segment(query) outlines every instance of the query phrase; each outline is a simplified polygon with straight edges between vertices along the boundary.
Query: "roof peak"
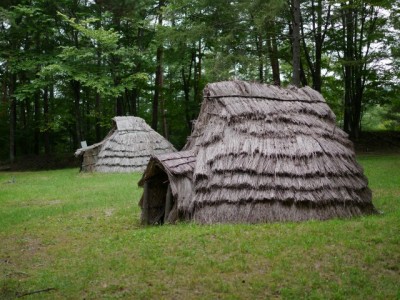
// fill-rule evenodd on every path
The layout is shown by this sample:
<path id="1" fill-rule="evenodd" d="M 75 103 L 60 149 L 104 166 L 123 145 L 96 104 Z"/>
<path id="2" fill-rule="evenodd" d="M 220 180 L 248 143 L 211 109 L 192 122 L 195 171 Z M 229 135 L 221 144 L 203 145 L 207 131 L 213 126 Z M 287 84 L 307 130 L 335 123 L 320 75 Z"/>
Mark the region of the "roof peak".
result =
<path id="1" fill-rule="evenodd" d="M 204 90 L 204 98 L 240 97 L 243 98 L 255 98 L 280 101 L 292 101 L 315 102 L 326 102 L 320 93 L 308 87 L 299 88 L 292 86 L 285 88 L 278 86 L 255 82 L 241 81 L 238 80 L 234 81 L 224 81 L 208 84 Z"/>
<path id="2" fill-rule="evenodd" d="M 144 130 L 149 130 L 150 128 L 145 121 L 145 120 L 139 117 L 131 116 L 117 116 L 112 119 L 115 123 L 118 131 L 133 130 L 139 130 L 137 129 Z"/>

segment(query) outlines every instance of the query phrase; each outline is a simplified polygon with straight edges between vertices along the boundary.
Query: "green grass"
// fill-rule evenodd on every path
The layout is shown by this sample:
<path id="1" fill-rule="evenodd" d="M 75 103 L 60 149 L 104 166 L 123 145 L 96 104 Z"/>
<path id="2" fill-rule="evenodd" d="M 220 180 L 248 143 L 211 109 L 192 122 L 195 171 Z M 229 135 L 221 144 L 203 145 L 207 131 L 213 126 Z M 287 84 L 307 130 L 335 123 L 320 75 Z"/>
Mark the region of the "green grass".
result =
<path id="1" fill-rule="evenodd" d="M 12 299 L 27 293 L 52 288 L 52 290 L 24 296 L 24 299 L 97 299 L 131 298 L 138 299 L 333 299 L 400 299 L 400 156 L 371 157 L 359 157 L 369 179 L 374 195 L 374 204 L 383 214 L 347 220 L 314 221 L 299 223 L 282 223 L 251 225 L 225 225 L 203 226 L 188 223 L 155 227 L 140 227 L 139 222 L 140 211 L 137 204 L 142 192 L 136 187 L 140 174 L 81 174 L 75 169 L 40 172 L 0 173 L 0 299 Z"/>

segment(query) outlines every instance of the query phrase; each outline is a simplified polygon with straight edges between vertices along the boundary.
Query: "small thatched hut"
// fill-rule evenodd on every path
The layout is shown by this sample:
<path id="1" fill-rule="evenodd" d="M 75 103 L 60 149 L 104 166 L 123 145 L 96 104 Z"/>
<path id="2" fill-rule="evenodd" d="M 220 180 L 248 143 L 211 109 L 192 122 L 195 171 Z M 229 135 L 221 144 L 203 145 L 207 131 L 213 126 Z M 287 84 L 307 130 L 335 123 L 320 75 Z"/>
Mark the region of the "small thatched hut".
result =
<path id="1" fill-rule="evenodd" d="M 81 170 L 89 172 L 93 171 L 102 172 L 129 172 L 144 171 L 149 161 L 151 155 L 156 155 L 176 151 L 174 147 L 163 137 L 146 124 L 144 120 L 138 117 L 128 116 L 124 117 L 113 117 L 114 126 L 104 140 L 100 142 L 87 147 L 81 148 L 75 152 L 75 156 L 81 157 L 82 161 Z"/>
<path id="2" fill-rule="evenodd" d="M 204 99 L 198 119 L 183 151 L 175 153 L 152 156 L 139 185 L 144 186 L 144 193 L 140 202 L 143 223 L 150 224 L 175 221 L 179 219 L 192 219 L 199 223 L 240 222 L 300 221 L 311 219 L 326 219 L 338 217 L 347 217 L 374 213 L 375 209 L 371 201 L 371 193 L 361 167 L 356 161 L 352 145 L 345 133 L 335 125 L 335 116 L 320 94 L 308 87 L 299 89 L 294 87 L 286 88 L 239 81 L 208 84 L 204 91 Z"/>

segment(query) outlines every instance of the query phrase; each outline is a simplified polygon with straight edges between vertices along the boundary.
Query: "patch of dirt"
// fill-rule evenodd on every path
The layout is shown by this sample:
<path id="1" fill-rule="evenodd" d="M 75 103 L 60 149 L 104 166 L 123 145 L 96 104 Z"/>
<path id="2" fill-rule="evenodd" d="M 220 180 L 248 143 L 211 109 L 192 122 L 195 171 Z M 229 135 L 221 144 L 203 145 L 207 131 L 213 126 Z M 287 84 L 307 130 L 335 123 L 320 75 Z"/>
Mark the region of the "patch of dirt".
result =
<path id="1" fill-rule="evenodd" d="M 114 211 L 114 209 L 106 209 L 104 212 L 106 217 L 111 217 L 113 215 Z"/>

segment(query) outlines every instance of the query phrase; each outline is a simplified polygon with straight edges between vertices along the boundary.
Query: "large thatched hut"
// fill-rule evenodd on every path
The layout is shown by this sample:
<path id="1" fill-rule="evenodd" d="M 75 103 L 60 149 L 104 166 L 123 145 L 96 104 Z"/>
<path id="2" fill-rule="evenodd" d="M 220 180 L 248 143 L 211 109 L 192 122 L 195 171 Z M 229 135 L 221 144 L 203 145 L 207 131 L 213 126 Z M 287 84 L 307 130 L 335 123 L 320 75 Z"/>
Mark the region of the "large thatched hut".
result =
<path id="1" fill-rule="evenodd" d="M 300 221 L 311 219 L 326 219 L 338 217 L 347 217 L 375 213 L 371 199 L 371 193 L 361 167 L 356 161 L 352 144 L 345 133 L 335 125 L 335 116 L 320 94 L 308 87 L 299 89 L 294 87 L 288 88 L 238 81 L 209 84 L 204 91 L 204 99 L 198 119 L 183 151 L 153 156 L 139 184 L 144 186 L 144 193 L 140 202 L 143 223 L 150 224 L 175 221 L 179 219 L 192 219 L 199 223 L 240 222 Z"/>
<path id="2" fill-rule="evenodd" d="M 129 116 L 113 117 L 114 126 L 107 136 L 100 142 L 87 147 L 78 149 L 75 153 L 76 157 L 81 157 L 82 163 L 81 170 L 88 172 L 94 171 L 99 172 L 129 172 L 144 171 L 149 161 L 151 155 L 156 155 L 164 153 L 168 153 L 176 151 L 174 147 L 163 137 L 155 131 L 142 119 L 138 117 Z"/>

